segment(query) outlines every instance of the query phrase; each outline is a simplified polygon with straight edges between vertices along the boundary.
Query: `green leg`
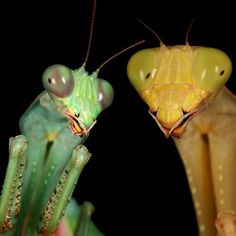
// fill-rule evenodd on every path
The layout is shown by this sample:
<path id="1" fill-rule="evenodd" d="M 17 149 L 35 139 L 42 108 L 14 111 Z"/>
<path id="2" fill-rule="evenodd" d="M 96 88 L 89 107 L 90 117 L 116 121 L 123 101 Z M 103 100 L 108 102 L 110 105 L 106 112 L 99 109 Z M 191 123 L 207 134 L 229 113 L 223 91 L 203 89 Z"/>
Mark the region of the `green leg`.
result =
<path id="1" fill-rule="evenodd" d="M 79 145 L 73 150 L 72 156 L 66 166 L 63 170 L 53 191 L 49 199 L 46 204 L 42 213 L 42 225 L 38 228 L 40 228 L 42 232 L 51 233 L 55 231 L 62 217 L 73 192 L 74 188 L 81 173 L 84 167 L 88 161 L 91 155 L 88 151 L 85 146 Z"/>
<path id="2" fill-rule="evenodd" d="M 14 225 L 19 213 L 21 206 L 20 206 L 22 186 L 22 180 L 25 167 L 26 163 L 26 153 L 27 143 L 26 139 L 23 135 L 19 135 L 14 138 L 11 138 L 9 144 L 9 160 L 6 174 L 0 201 L 0 234 L 4 233 L 11 229 Z"/>
<path id="3" fill-rule="evenodd" d="M 92 203 L 88 202 L 84 202 L 82 206 L 81 207 L 79 218 L 76 230 L 74 235 L 77 236 L 102 236 L 103 234 L 99 231 L 91 220 L 91 216 L 94 210 L 94 207 Z"/>
<path id="4" fill-rule="evenodd" d="M 29 143 L 29 147 L 27 151 L 27 165 L 26 170 L 24 176 L 23 187 L 22 200 L 22 204 L 20 213 L 19 217 L 19 221 L 16 228 L 16 233 L 23 232 L 25 232 L 29 220 L 31 216 L 32 212 L 33 211 L 37 210 L 32 207 L 33 203 L 34 200 L 37 194 L 38 187 L 42 176 L 41 177 L 43 167 L 43 163 L 46 151 L 47 144 L 46 140 L 44 140 L 40 142 L 34 141 L 30 141 Z"/>
<path id="5" fill-rule="evenodd" d="M 47 139 L 47 131 L 45 128 L 45 119 L 39 114 L 41 113 L 37 109 L 36 112 L 30 113 L 26 113 L 21 119 L 20 123 L 20 127 L 22 132 L 26 137 L 28 142 L 27 157 L 27 161 L 26 170 L 24 174 L 23 186 L 22 197 L 22 205 L 17 225 L 15 229 L 15 235 L 19 235 L 21 233 L 24 235 L 28 226 L 28 223 L 31 217 L 32 211 L 36 211 L 32 206 L 37 193 L 38 188 L 42 177 L 43 170 L 43 166 L 47 149 L 48 140 Z M 33 236 L 35 232 L 31 234 Z"/>

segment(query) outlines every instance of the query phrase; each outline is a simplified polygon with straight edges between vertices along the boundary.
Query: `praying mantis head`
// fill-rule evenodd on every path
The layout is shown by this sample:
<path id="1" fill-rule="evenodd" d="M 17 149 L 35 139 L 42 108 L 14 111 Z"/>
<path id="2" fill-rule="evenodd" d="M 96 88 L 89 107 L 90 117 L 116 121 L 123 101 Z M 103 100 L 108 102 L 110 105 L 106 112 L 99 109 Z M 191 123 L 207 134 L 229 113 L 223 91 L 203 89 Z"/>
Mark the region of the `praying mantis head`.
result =
<path id="1" fill-rule="evenodd" d="M 109 82 L 102 79 L 97 79 L 97 71 L 90 75 L 86 72 L 83 66 L 77 70 L 73 70 L 63 65 L 52 65 L 46 69 L 42 76 L 42 80 L 44 87 L 57 107 L 57 110 L 63 115 L 68 118 L 70 126 L 71 131 L 76 135 L 83 135 L 87 133 L 92 128 L 96 121 L 98 114 L 103 110 L 110 106 L 112 102 L 113 98 L 113 89 Z"/>
<path id="2" fill-rule="evenodd" d="M 232 69 L 232 64 L 230 59 L 223 51 L 213 48 L 197 46 L 190 46 L 187 42 L 186 45 L 166 46 L 161 42 L 161 47 L 144 49 L 134 54 L 129 61 L 127 69 L 128 77 L 131 83 L 142 98 L 149 107 L 149 112 L 166 136 L 174 136 L 179 137 L 184 131 L 188 121 L 201 111 L 217 94 L 224 85 L 230 76 Z"/>
<path id="3" fill-rule="evenodd" d="M 43 86 L 55 104 L 57 111 L 68 119 L 71 132 L 75 135 L 83 136 L 87 134 L 96 123 L 96 119 L 100 112 L 108 107 L 112 103 L 114 94 L 112 86 L 105 80 L 97 78 L 99 70 L 106 62 L 101 65 L 96 71 L 89 75 L 85 69 L 86 64 L 89 56 L 92 38 L 96 8 L 96 0 L 94 0 L 93 10 L 87 52 L 83 65 L 79 69 L 73 70 L 63 65 L 58 64 L 48 67 L 44 72 L 42 78 Z"/>

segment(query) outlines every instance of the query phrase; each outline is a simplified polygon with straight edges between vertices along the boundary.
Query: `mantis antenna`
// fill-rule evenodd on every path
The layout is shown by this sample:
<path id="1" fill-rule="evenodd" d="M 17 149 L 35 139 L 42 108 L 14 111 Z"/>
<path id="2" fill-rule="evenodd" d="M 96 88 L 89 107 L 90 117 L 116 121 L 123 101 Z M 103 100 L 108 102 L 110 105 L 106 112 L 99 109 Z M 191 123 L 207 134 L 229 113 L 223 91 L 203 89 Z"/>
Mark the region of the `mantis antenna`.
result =
<path id="1" fill-rule="evenodd" d="M 141 40 L 141 41 L 135 43 L 120 51 L 112 56 L 100 65 L 96 70 L 97 74 L 103 66 L 107 64 L 107 63 L 115 58 L 121 54 L 131 49 L 132 48 L 137 46 L 145 42 L 145 40 Z"/>
<path id="2" fill-rule="evenodd" d="M 91 25 L 90 27 L 89 40 L 87 50 L 86 56 L 84 61 L 82 65 L 84 67 L 86 66 L 88 59 L 90 51 L 91 45 L 93 34 L 94 25 L 95 21 L 96 10 L 97 0 L 94 0 L 93 8 L 92 13 Z M 117 53 L 101 64 L 97 70 L 96 69 L 97 74 L 103 66 L 116 57 L 128 50 L 145 42 L 145 40 L 142 40 L 124 49 Z M 160 42 L 161 43 L 162 43 L 158 36 L 157 36 Z M 153 33 L 155 34 L 154 30 Z"/>
<path id="3" fill-rule="evenodd" d="M 150 27 L 142 21 L 141 20 L 137 18 L 138 21 L 145 27 L 155 35 L 155 36 L 158 40 L 160 44 L 160 46 L 165 46 L 165 45 L 162 41 L 158 34 Z"/>
<path id="4" fill-rule="evenodd" d="M 96 10 L 97 0 L 94 0 L 93 8 L 92 12 L 92 16 L 90 28 L 89 39 L 87 50 L 86 56 L 83 64 L 81 65 L 84 67 L 86 66 L 88 59 L 90 51 L 92 39 L 94 26 L 95 18 Z"/>
<path id="5" fill-rule="evenodd" d="M 194 21 L 195 21 L 195 17 L 194 19 L 193 18 L 189 26 L 186 34 L 186 37 L 185 42 L 186 40 L 186 45 L 190 45 L 189 44 L 188 40 L 190 31 L 192 27 Z"/>

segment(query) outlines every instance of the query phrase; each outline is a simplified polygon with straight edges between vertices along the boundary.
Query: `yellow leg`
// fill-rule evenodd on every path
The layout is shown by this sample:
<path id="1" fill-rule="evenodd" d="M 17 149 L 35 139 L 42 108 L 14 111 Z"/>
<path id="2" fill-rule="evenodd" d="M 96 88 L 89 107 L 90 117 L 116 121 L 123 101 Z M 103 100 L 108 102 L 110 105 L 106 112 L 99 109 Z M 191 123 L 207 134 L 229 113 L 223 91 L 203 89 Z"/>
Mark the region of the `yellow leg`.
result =
<path id="1" fill-rule="evenodd" d="M 231 210 L 236 211 L 236 125 L 234 117 L 230 116 L 224 116 L 219 114 L 216 121 L 215 125 L 216 129 L 209 134 L 210 148 L 211 156 L 212 174 L 213 186 L 214 186 L 217 211 L 226 210 Z M 217 122 L 219 118 L 221 122 Z M 222 116 L 222 120 L 220 117 Z"/>
<path id="2" fill-rule="evenodd" d="M 188 125 L 186 131 L 180 139 L 175 139 L 175 142 L 183 161 L 191 190 L 195 207 L 199 228 L 200 236 L 215 236 L 214 225 L 214 221 L 217 217 L 216 212 L 223 211 L 236 211 L 236 98 L 224 88 L 212 104 L 208 106 L 206 110 L 193 119 Z M 219 222 L 226 219 L 222 214 Z"/>
<path id="3" fill-rule="evenodd" d="M 175 139 L 175 142 L 183 162 L 191 191 L 193 200 L 198 223 L 199 233 L 200 236 L 216 236 L 216 231 L 214 223 L 216 216 L 216 210 L 214 200 L 213 186 L 212 186 L 210 166 L 209 154 L 209 150 L 205 138 L 197 130 L 192 127 L 188 127 L 188 129 L 180 139 Z"/>

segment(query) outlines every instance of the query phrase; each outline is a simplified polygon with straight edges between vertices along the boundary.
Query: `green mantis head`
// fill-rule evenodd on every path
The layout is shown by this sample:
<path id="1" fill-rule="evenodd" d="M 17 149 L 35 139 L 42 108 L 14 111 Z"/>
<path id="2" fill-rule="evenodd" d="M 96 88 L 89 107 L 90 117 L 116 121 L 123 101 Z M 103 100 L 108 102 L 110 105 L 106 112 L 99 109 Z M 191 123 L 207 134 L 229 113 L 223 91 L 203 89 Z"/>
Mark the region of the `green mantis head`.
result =
<path id="1" fill-rule="evenodd" d="M 47 91 L 57 107 L 58 112 L 64 116 L 68 118 L 71 130 L 73 134 L 82 136 L 85 134 L 87 134 L 96 122 L 97 117 L 100 112 L 110 106 L 112 102 L 113 98 L 113 90 L 111 85 L 107 81 L 97 78 L 97 71 L 90 75 L 85 71 L 84 66 L 76 70 L 72 70 L 64 65 L 53 65 L 48 67 L 43 74 L 42 79 L 43 85 L 46 90 Z"/>

